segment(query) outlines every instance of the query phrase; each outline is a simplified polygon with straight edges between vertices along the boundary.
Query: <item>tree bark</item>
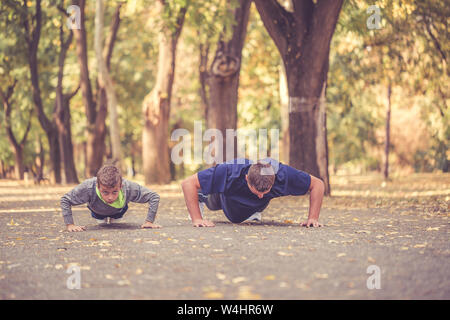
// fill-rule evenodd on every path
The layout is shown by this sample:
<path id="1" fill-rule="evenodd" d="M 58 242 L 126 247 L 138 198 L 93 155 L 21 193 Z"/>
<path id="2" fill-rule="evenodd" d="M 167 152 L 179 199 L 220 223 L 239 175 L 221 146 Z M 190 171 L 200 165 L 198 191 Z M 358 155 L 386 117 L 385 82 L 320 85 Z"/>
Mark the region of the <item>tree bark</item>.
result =
<path id="1" fill-rule="evenodd" d="M 239 80 L 239 76 L 241 65 L 242 51 L 247 30 L 251 1 L 249 0 L 240 0 L 240 5 L 234 9 L 234 19 L 236 24 L 234 25 L 231 39 L 227 42 L 219 41 L 210 70 L 208 79 L 209 91 L 209 101 L 207 113 L 207 127 L 213 129 L 217 129 L 221 131 L 223 138 L 222 160 L 216 148 L 215 154 L 219 160 L 227 161 L 235 158 L 237 154 L 237 145 L 236 138 L 233 139 L 234 148 L 228 147 L 228 155 L 227 152 L 227 143 L 232 143 L 226 139 L 226 130 L 229 129 L 237 130 L 237 111 Z"/>
<path id="2" fill-rule="evenodd" d="M 288 12 L 275 0 L 255 0 L 256 7 L 269 34 L 274 41 L 281 55 L 286 71 L 289 95 L 289 133 L 290 137 L 289 164 L 299 169 L 328 181 L 328 177 L 322 176 L 319 169 L 317 152 L 318 118 L 320 106 L 320 99 L 328 69 L 329 50 L 331 41 L 342 5 L 343 0 L 322 0 L 315 3 L 309 0 L 293 0 L 293 12 Z"/>
<path id="3" fill-rule="evenodd" d="M 157 183 L 162 184 L 170 182 L 170 162 L 168 141 L 169 137 L 169 127 L 170 103 L 175 70 L 175 64 L 176 48 L 179 36 L 181 32 L 187 7 L 182 7 L 177 15 L 175 29 L 174 31 L 170 30 L 167 26 L 163 25 L 159 34 L 159 48 L 158 67 L 156 83 L 151 92 L 144 98 L 143 105 L 143 111 L 144 123 L 142 140 L 143 158 L 143 168 L 146 184 Z M 167 4 L 162 0 L 156 2 L 157 9 L 161 17 L 163 16 L 164 8 Z"/>

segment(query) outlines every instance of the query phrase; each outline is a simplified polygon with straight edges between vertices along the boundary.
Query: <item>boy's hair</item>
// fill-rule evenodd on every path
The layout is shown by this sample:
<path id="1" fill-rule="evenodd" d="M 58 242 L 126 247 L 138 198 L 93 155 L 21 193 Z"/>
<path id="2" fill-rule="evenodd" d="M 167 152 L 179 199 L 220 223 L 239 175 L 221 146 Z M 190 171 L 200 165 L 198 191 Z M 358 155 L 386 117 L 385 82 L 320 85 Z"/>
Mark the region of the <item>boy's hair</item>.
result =
<path id="1" fill-rule="evenodd" d="M 121 184 L 122 180 L 121 173 L 118 167 L 117 167 L 113 164 L 107 164 L 109 163 L 105 164 L 98 170 L 97 175 L 97 183 L 100 185 L 111 188 L 115 186 L 119 183 Z"/>
<path id="2" fill-rule="evenodd" d="M 247 175 L 248 183 L 259 192 L 264 192 L 268 190 L 273 186 L 275 179 L 275 174 L 273 168 L 270 163 L 260 163 L 260 162 L 251 165 Z"/>

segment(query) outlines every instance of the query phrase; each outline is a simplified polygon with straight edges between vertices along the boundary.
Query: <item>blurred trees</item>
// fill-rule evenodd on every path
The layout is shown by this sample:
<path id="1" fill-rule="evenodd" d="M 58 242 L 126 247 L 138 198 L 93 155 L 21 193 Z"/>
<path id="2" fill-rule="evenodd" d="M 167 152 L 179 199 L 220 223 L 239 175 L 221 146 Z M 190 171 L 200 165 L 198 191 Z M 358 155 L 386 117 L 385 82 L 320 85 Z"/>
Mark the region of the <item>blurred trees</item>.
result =
<path id="1" fill-rule="evenodd" d="M 380 9 L 380 28 L 371 30 L 367 26 L 367 20 L 371 15 L 366 11 L 369 6 L 368 1 L 346 1 L 332 43 L 328 93 L 329 111 L 329 134 L 332 165 L 336 171 L 339 167 L 356 168 L 364 170 L 384 170 L 386 163 L 383 154 L 386 141 L 386 131 L 385 124 L 387 117 L 389 87 L 391 87 L 391 99 L 390 147 L 391 161 L 397 170 L 408 167 L 420 171 L 429 171 L 433 168 L 444 169 L 449 157 L 448 151 L 450 134 L 449 128 L 448 89 L 448 71 L 444 57 L 449 55 L 447 20 L 449 8 L 439 1 L 401 1 L 377 1 Z M 433 34 L 428 33 L 426 19 L 433 30 Z"/>
<path id="2" fill-rule="evenodd" d="M 169 1 L 159 0 L 156 5 L 157 15 L 161 18 L 158 25 L 159 31 L 159 53 L 157 63 L 158 67 L 157 71 L 156 82 L 151 92 L 144 98 L 143 105 L 143 110 L 144 124 L 142 141 L 143 149 L 143 169 L 146 183 L 168 183 L 170 180 L 170 161 L 168 144 L 169 138 L 169 123 L 172 89 L 175 71 L 176 53 L 178 39 L 181 33 L 189 1 Z"/>
<path id="3" fill-rule="evenodd" d="M 435 1 L 349 0 L 344 2 L 329 49 L 311 35 L 332 23 L 332 19 L 314 19 L 328 1 L 167 0 L 158 2 L 147 0 L 125 1 L 105 0 L 104 22 L 105 40 L 102 56 L 116 93 L 118 129 L 114 129 L 108 116 L 108 97 L 105 85 L 100 78 L 94 44 L 95 1 L 72 1 L 80 7 L 80 29 L 70 30 L 66 25 L 68 1 L 59 0 L 24 1 L 6 0 L 0 3 L 0 83 L 2 107 L 0 111 L 0 177 L 21 177 L 20 171 L 51 177 L 54 181 L 76 182 L 78 178 L 93 176 L 105 158 L 113 158 L 113 135 L 120 138 L 125 174 L 145 174 L 145 181 L 164 183 L 204 168 L 205 164 L 170 165 L 170 133 L 177 127 L 193 132 L 194 121 L 203 121 L 208 128 L 280 128 L 282 141 L 290 141 L 290 158 L 283 161 L 322 177 L 328 175 L 312 164 L 326 151 L 327 136 L 330 168 L 335 172 L 383 171 L 388 164 L 390 173 L 400 170 L 430 171 L 435 169 L 448 170 L 449 159 L 450 121 L 447 59 L 449 55 L 448 30 L 449 9 L 445 2 Z M 380 8 L 380 29 L 369 29 L 367 22 L 372 13 L 366 11 L 373 4 Z M 232 75 L 216 75 L 218 60 L 238 66 Z M 290 112 L 283 100 L 298 97 L 290 102 L 291 111 L 310 104 L 315 112 Z M 386 131 L 389 87 L 391 92 L 390 129 Z M 336 10 L 323 10 L 323 14 L 335 16 Z M 282 92 L 283 80 L 287 80 L 288 93 Z M 268 21 L 274 14 L 281 23 Z M 321 152 L 316 147 L 319 140 L 323 142 Z M 300 36 L 302 27 L 310 37 Z M 263 10 L 271 4 L 278 10 Z M 300 24 L 289 28 L 291 22 Z M 160 11 L 157 4 L 165 5 Z"/>

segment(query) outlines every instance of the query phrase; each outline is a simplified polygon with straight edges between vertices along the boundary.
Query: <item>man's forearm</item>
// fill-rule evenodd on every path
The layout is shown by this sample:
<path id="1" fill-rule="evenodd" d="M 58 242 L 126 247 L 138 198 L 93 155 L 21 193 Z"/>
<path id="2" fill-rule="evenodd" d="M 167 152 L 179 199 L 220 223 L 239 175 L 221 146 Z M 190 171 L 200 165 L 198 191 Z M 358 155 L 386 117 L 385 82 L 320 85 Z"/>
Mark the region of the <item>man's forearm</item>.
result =
<path id="1" fill-rule="evenodd" d="M 308 219 L 312 219 L 317 220 L 319 219 L 320 211 L 324 194 L 324 187 L 323 183 L 318 183 L 315 187 L 311 189 L 310 194 L 310 199 L 309 214 Z"/>
<path id="2" fill-rule="evenodd" d="M 182 188 L 184 195 L 185 202 L 189 213 L 191 217 L 192 221 L 199 219 L 203 219 L 202 218 L 198 202 L 198 189 L 193 184 L 188 181 L 186 181 L 182 183 Z"/>

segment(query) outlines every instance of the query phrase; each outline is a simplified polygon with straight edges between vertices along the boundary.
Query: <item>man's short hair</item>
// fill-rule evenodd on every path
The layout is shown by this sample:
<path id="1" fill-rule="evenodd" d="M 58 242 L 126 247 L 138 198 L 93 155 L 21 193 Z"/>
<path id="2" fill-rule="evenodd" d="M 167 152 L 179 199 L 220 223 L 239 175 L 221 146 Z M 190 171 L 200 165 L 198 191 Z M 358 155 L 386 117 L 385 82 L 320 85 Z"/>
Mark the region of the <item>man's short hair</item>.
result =
<path id="1" fill-rule="evenodd" d="M 121 184 L 122 180 L 121 173 L 119 168 L 113 164 L 105 164 L 98 170 L 97 175 L 97 183 L 100 185 L 111 188 L 114 187 L 119 183 Z"/>
<path id="2" fill-rule="evenodd" d="M 251 165 L 247 175 L 248 183 L 259 192 L 264 192 L 268 190 L 273 186 L 275 179 L 275 174 L 273 169 L 270 163 L 260 163 L 260 162 Z"/>

